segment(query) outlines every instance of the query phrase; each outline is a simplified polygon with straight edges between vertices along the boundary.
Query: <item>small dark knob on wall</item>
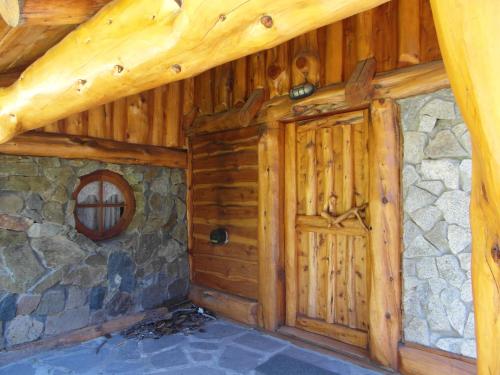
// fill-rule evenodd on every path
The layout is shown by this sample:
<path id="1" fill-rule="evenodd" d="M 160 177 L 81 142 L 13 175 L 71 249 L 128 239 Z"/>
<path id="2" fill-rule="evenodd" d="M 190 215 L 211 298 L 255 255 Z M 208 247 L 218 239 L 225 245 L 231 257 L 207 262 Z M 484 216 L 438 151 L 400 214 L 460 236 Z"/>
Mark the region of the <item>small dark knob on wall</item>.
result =
<path id="1" fill-rule="evenodd" d="M 210 243 L 220 245 L 227 244 L 229 240 L 228 231 L 224 228 L 219 228 L 211 231 L 210 236 Z"/>

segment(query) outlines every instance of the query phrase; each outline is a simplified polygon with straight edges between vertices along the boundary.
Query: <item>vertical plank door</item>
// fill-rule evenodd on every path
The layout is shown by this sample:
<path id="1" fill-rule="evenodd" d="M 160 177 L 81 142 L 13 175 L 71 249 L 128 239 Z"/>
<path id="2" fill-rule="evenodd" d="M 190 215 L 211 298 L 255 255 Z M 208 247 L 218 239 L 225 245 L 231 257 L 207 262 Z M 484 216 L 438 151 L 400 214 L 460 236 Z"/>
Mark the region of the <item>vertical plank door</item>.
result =
<path id="1" fill-rule="evenodd" d="M 368 308 L 369 272 L 367 220 L 365 212 L 368 201 L 369 168 L 368 153 L 368 132 L 369 120 L 368 111 L 358 111 L 320 119 L 305 123 L 288 124 L 286 131 L 285 205 L 286 265 L 286 283 L 287 325 L 325 336 L 362 348 L 368 348 Z M 337 217 L 356 207 L 365 207 L 359 210 L 362 222 L 353 215 L 338 224 L 331 222 Z"/>

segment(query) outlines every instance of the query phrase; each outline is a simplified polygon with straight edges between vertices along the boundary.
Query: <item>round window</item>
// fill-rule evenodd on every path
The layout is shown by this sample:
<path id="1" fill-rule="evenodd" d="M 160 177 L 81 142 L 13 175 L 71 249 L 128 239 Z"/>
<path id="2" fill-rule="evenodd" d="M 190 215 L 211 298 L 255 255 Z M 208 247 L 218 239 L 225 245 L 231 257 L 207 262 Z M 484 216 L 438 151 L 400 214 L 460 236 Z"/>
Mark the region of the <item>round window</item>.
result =
<path id="1" fill-rule="evenodd" d="M 116 236 L 125 230 L 132 220 L 135 210 L 135 200 L 133 191 L 126 180 L 120 175 L 110 171 L 100 170 L 80 178 L 80 183 L 76 190 L 73 194 L 73 198 L 76 202 L 75 211 L 75 221 L 77 230 L 91 239 L 96 241 L 100 240 L 109 239 Z"/>

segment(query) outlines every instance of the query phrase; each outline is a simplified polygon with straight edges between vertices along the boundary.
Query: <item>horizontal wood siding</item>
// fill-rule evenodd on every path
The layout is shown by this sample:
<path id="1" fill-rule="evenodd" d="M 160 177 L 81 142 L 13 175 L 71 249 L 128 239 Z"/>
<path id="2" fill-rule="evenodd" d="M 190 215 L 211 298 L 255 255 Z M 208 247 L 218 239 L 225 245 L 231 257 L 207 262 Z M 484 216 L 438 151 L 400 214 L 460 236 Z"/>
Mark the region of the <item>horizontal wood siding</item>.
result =
<path id="1" fill-rule="evenodd" d="M 258 217 L 258 191 L 257 154 L 258 128 L 253 127 L 244 129 L 201 136 L 191 140 L 192 188 L 192 247 L 190 251 L 192 258 L 192 279 L 197 284 L 256 300 L 258 291 L 257 233 Z M 209 235 L 212 230 L 220 227 L 227 228 L 229 235 L 229 243 L 225 245 L 214 245 L 209 242 Z"/>

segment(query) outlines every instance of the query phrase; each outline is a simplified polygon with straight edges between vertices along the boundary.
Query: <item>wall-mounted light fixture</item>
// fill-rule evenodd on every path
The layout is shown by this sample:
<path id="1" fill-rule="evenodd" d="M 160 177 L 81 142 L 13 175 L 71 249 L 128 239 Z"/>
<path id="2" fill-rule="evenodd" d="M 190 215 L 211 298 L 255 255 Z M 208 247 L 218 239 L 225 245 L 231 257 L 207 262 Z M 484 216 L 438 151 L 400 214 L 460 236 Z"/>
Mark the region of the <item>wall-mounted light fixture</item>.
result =
<path id="1" fill-rule="evenodd" d="M 311 83 L 307 82 L 303 83 L 303 84 L 295 86 L 291 89 L 289 93 L 289 97 L 293 100 L 297 100 L 300 99 L 307 97 L 311 95 L 316 91 L 316 86 Z"/>
<path id="2" fill-rule="evenodd" d="M 212 230 L 210 233 L 210 243 L 217 245 L 223 245 L 228 243 L 229 242 L 229 238 L 227 230 L 224 228 L 219 228 Z"/>

